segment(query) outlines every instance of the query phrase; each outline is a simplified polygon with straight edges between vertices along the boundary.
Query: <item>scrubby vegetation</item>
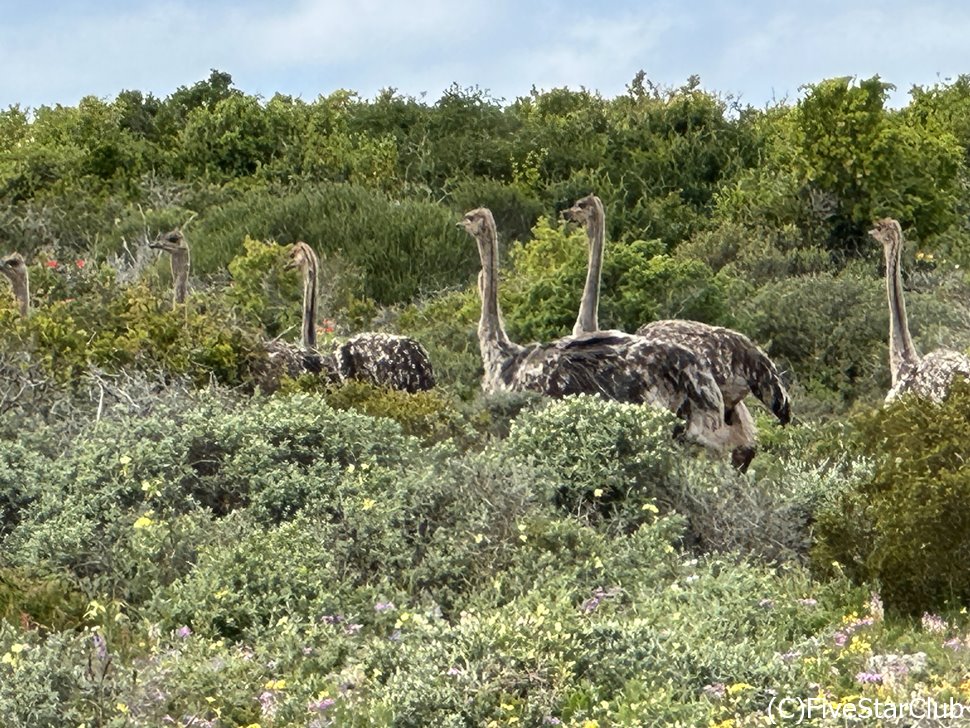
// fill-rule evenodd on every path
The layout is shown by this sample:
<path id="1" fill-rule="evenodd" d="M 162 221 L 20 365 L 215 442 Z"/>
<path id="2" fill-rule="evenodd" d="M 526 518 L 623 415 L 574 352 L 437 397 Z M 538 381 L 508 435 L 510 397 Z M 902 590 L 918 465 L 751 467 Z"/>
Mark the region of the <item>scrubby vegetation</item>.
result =
<path id="1" fill-rule="evenodd" d="M 478 89 L 451 88 L 434 104 L 387 91 L 368 101 L 344 90 L 312 101 L 244 95 L 224 72 L 160 99 L 134 91 L 65 107 L 0 111 L 0 252 L 20 251 L 29 262 L 32 312 L 24 319 L 3 286 L 0 297 L 0 724 L 7 726 L 459 726 L 766 725 L 779 696 L 819 701 L 807 724 L 842 725 L 835 712 L 869 699 L 970 701 L 970 578 L 968 568 L 970 388 L 960 383 L 940 405 L 909 398 L 881 406 L 889 384 L 886 305 L 880 250 L 865 234 L 874 218 L 891 214 L 908 231 L 904 263 L 907 302 L 918 347 L 970 345 L 969 79 L 913 90 L 908 107 L 889 110 L 882 80 L 831 79 L 806 88 L 800 100 L 763 109 L 743 108 L 689 80 L 682 88 L 659 88 L 639 74 L 617 98 L 554 88 L 505 103 Z M 762 449 L 746 475 L 670 439 L 670 414 L 586 397 L 481 396 L 475 245 L 454 226 L 460 212 L 483 204 L 494 210 L 503 249 L 502 306 L 511 336 L 522 341 L 564 336 L 574 320 L 587 264 L 584 234 L 561 223 L 558 212 L 591 190 L 604 199 L 608 226 L 600 325 L 631 330 L 652 319 L 680 316 L 733 327 L 757 340 L 783 368 L 794 397 L 795 424 L 783 429 L 757 409 Z M 321 253 L 321 341 L 366 329 L 408 334 L 428 348 L 441 387 L 413 395 L 274 370 L 271 340 L 299 341 L 301 286 L 285 265 L 288 245 L 302 238 Z M 172 305 L 168 264 L 147 250 L 147 239 L 191 218 L 192 292 L 186 305 Z"/>

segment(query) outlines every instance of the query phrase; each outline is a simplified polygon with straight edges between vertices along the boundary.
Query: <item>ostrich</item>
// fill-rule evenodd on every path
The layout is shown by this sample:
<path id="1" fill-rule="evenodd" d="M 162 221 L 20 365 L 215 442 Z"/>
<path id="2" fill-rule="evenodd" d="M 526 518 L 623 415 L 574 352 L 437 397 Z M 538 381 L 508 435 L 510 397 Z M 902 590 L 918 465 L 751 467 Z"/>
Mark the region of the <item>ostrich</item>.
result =
<path id="1" fill-rule="evenodd" d="M 367 382 L 376 386 L 411 392 L 432 389 L 435 385 L 434 374 L 427 352 L 417 341 L 407 337 L 381 333 L 361 333 L 336 346 L 322 362 L 322 366 L 332 372 L 340 381 L 355 380 Z M 305 357 L 315 353 L 317 345 L 316 331 L 318 259 L 311 247 L 302 241 L 293 245 L 287 267 L 299 269 L 303 273 L 304 287 L 302 330 L 302 341 Z"/>
<path id="2" fill-rule="evenodd" d="M 618 401 L 659 406 L 670 410 L 686 421 L 688 436 L 715 451 L 722 452 L 726 444 L 719 438 L 724 429 L 722 397 L 711 375 L 699 366 L 696 357 L 683 347 L 652 341 L 618 332 L 601 332 L 568 337 L 549 343 L 536 343 L 524 346 L 511 342 L 505 331 L 498 300 L 498 258 L 497 237 L 493 216 L 487 208 L 478 208 L 465 214 L 459 225 L 475 238 L 478 245 L 482 266 L 478 281 L 482 307 L 478 333 L 484 367 L 483 390 L 487 393 L 499 391 L 533 391 L 553 397 L 587 393 Z"/>
<path id="3" fill-rule="evenodd" d="M 25 261 L 19 253 L 14 253 L 0 259 L 0 271 L 10 280 L 15 300 L 16 299 L 21 316 L 26 317 L 29 312 L 29 279 Z"/>
<path id="4" fill-rule="evenodd" d="M 155 241 L 149 244 L 149 248 L 162 250 L 170 253 L 174 292 L 173 299 L 175 304 L 185 303 L 187 292 L 187 286 L 190 263 L 190 251 L 185 237 L 180 229 L 177 228 L 169 232 L 158 236 Z"/>
<path id="5" fill-rule="evenodd" d="M 883 245 L 886 270 L 886 284 L 890 323 L 889 347 L 892 386 L 886 398 L 887 403 L 905 393 L 912 392 L 920 397 L 939 402 L 946 397 L 954 377 L 959 374 L 970 379 L 970 357 L 949 349 L 937 349 L 922 357 L 917 352 L 910 335 L 902 288 L 900 261 L 903 236 L 900 225 L 895 219 L 885 218 L 877 222 L 868 234 Z"/>
<path id="6" fill-rule="evenodd" d="M 789 397 L 775 365 L 748 337 L 734 330 L 686 320 L 662 320 L 641 326 L 636 333 L 653 341 L 677 344 L 690 350 L 712 373 L 721 393 L 724 404 L 724 420 L 731 433 L 725 437 L 733 443 L 732 462 L 740 472 L 746 471 L 756 452 L 756 430 L 752 416 L 743 400 L 751 392 L 771 410 L 782 424 L 787 424 L 791 418 Z M 580 199 L 563 213 L 566 218 L 586 226 L 589 254 L 587 277 L 578 317 L 573 330 L 574 334 L 598 331 L 598 305 L 604 246 L 605 214 L 601 199 L 592 194 Z"/>

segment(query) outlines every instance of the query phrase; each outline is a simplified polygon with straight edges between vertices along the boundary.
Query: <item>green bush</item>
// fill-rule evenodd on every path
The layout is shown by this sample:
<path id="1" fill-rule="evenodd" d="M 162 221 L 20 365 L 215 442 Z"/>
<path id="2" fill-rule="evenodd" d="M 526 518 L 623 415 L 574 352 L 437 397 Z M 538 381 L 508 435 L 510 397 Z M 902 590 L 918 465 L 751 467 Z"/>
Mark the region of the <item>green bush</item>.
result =
<path id="1" fill-rule="evenodd" d="M 301 239 L 311 245 L 322 258 L 336 254 L 363 277 L 362 295 L 384 306 L 407 301 L 416 295 L 465 281 L 476 268 L 477 257 L 466 236 L 456 229 L 456 215 L 437 204 L 409 200 L 394 200 L 380 192 L 347 184 L 322 184 L 291 189 L 275 189 L 259 186 L 240 194 L 234 200 L 211 207 L 197 223 L 193 236 L 193 264 L 198 273 L 211 273 L 226 265 L 241 252 L 246 237 L 289 244 Z M 321 286 L 325 291 L 332 282 L 323 280 Z"/>
<path id="2" fill-rule="evenodd" d="M 39 470 L 26 488 L 37 493 L 34 501 L 17 514 L 19 521 L 3 543 L 12 562 L 60 568 L 88 581 L 90 591 L 122 594 L 127 599 L 142 599 L 157 583 L 167 583 L 192 567 L 196 549 L 208 541 L 213 519 L 248 506 L 260 521 L 273 523 L 291 518 L 304 508 L 319 505 L 348 466 L 404 465 L 413 446 L 393 421 L 333 410 L 319 396 L 297 395 L 266 400 L 260 406 L 243 407 L 216 394 L 162 406 L 150 416 L 124 417 L 79 434 L 70 449 L 44 472 Z"/>
<path id="3" fill-rule="evenodd" d="M 535 412 L 524 412 L 512 424 L 509 435 L 503 446 L 507 456 L 533 466 L 542 474 L 542 493 L 548 500 L 567 512 L 597 519 L 604 518 L 620 529 L 634 528 L 640 523 L 654 519 L 656 498 L 668 503 L 678 451 L 670 436 L 677 419 L 667 411 L 642 406 L 608 402 L 592 396 L 581 395 L 550 402 Z"/>
<path id="4" fill-rule="evenodd" d="M 819 515 L 815 563 L 827 572 L 834 561 L 856 578 L 879 581 L 887 606 L 913 615 L 970 600 L 970 580 L 960 556 L 970 550 L 967 534 L 970 521 L 970 473 L 965 458 L 966 441 L 970 433 L 970 386 L 961 381 L 954 385 L 948 398 L 941 405 L 908 396 L 859 420 L 859 441 L 861 449 L 876 460 L 875 472 L 843 495 L 836 504 Z"/>
<path id="5" fill-rule="evenodd" d="M 125 287 L 117 282 L 115 271 L 108 266 L 64 264 L 56 267 L 36 266 L 30 269 L 36 307 L 25 321 L 4 306 L 0 311 L 0 318 L 5 321 L 0 337 L 8 351 L 26 351 L 34 362 L 59 383 L 76 382 L 93 368 L 115 371 L 126 369 L 165 373 L 169 377 L 187 376 L 201 386 L 214 379 L 225 384 L 252 384 L 266 354 L 255 329 L 237 317 L 226 300 L 213 291 L 195 293 L 184 306 L 173 307 L 168 296 L 153 291 L 145 280 Z"/>
<path id="6" fill-rule="evenodd" d="M 660 243 L 637 240 L 632 242 L 606 243 L 599 309 L 600 327 L 632 331 L 650 320 L 674 317 L 716 322 L 724 317 L 725 305 L 719 284 L 705 263 L 664 255 Z M 586 276 L 588 257 L 585 233 L 580 230 L 567 231 L 553 227 L 542 217 L 533 230 L 533 240 L 513 247 L 509 252 L 509 272 L 503 275 L 500 289 L 503 312 L 511 337 L 523 341 L 546 341 L 570 334 L 577 314 Z"/>

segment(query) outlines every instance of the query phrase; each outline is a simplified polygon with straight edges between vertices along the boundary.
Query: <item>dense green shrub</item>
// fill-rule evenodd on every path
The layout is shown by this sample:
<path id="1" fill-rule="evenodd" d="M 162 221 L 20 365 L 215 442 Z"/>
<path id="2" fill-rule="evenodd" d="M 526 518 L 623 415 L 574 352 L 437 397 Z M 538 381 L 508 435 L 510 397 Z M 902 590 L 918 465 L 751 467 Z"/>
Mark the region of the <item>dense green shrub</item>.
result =
<path id="1" fill-rule="evenodd" d="M 125 287 L 116 281 L 116 272 L 108 266 L 87 266 L 81 259 L 76 263 L 60 264 L 55 261 L 31 269 L 35 309 L 26 321 L 15 314 L 6 301 L 0 304 L 1 338 L 7 350 L 27 352 L 34 363 L 60 382 L 75 382 L 92 368 L 116 371 L 123 368 L 146 371 L 164 371 L 168 377 L 187 376 L 202 386 L 213 378 L 225 384 L 251 384 L 265 354 L 256 330 L 238 317 L 225 299 L 214 292 L 197 292 L 185 306 L 173 307 L 168 296 L 153 291 L 145 280 Z"/>
<path id="2" fill-rule="evenodd" d="M 351 466 L 395 464 L 404 467 L 410 445 L 395 423 L 350 412 L 334 412 L 320 396 L 296 395 L 268 400 L 251 408 L 214 395 L 163 407 L 148 417 L 124 417 L 102 425 L 75 440 L 71 450 L 25 488 L 36 493 L 35 501 L 17 514 L 19 522 L 4 542 L 8 557 L 16 563 L 59 567 L 91 580 L 94 591 L 109 585 L 132 598 L 145 596 L 142 590 L 170 580 L 190 567 L 197 547 L 207 541 L 212 519 L 249 505 L 257 519 L 270 523 L 291 518 L 305 507 L 317 504 Z"/>
<path id="3" fill-rule="evenodd" d="M 719 284 L 705 263 L 664 255 L 659 243 L 637 240 L 632 242 L 607 243 L 604 260 L 599 315 L 601 327 L 632 331 L 652 319 L 676 317 L 715 322 L 723 318 L 725 305 Z M 533 229 L 533 240 L 514 246 L 509 252 L 509 271 L 503 275 L 500 292 L 503 311 L 511 337 L 523 341 L 547 341 L 569 334 L 577 314 L 585 280 L 588 257 L 585 233 L 579 230 L 569 232 L 553 227 L 543 217 Z"/>
<path id="4" fill-rule="evenodd" d="M 328 404 L 336 410 L 353 409 L 373 417 L 386 417 L 396 421 L 406 435 L 416 436 L 429 445 L 452 437 L 466 442 L 472 435 L 454 401 L 438 389 L 413 393 L 379 388 L 364 382 L 349 381 L 340 385 L 324 389 L 323 394 Z M 294 384 L 300 389 L 320 388 L 319 379 L 308 375 L 299 378 Z M 292 385 L 286 385 L 284 391 Z"/>
<path id="5" fill-rule="evenodd" d="M 970 514 L 970 477 L 965 458 L 966 442 L 970 432 L 970 387 L 962 381 L 955 384 L 947 400 L 940 405 L 908 396 L 859 420 L 859 439 L 862 450 L 877 460 L 875 472 L 846 492 L 833 506 L 819 515 L 816 561 L 824 570 L 834 561 L 854 577 L 879 581 L 888 606 L 912 614 L 941 608 L 945 604 L 963 604 L 970 596 L 970 582 L 961 556 L 970 549 L 967 537 Z"/>
<path id="6" fill-rule="evenodd" d="M 322 257 L 337 253 L 351 266 L 362 273 L 362 294 L 382 304 L 393 304 L 409 300 L 419 293 L 464 281 L 475 268 L 474 247 L 456 227 L 457 216 L 443 207 L 428 202 L 394 200 L 379 192 L 347 184 L 322 184 L 292 189 L 270 189 L 259 187 L 241 194 L 234 200 L 210 209 L 205 218 L 199 220 L 194 234 L 193 263 L 200 272 L 212 272 L 226 265 L 241 251 L 246 236 L 288 244 L 301 240 L 310 244 Z M 320 286 L 325 290 L 331 282 L 323 280 Z"/>
<path id="7" fill-rule="evenodd" d="M 542 493 L 550 501 L 567 512 L 610 519 L 618 528 L 632 528 L 645 520 L 651 520 L 657 508 L 653 501 L 659 498 L 668 504 L 677 453 L 671 437 L 676 418 L 667 411 L 641 406 L 608 402 L 592 396 L 581 395 L 551 402 L 534 412 L 523 413 L 514 421 L 504 447 L 507 456 L 534 466 L 541 473 Z"/>

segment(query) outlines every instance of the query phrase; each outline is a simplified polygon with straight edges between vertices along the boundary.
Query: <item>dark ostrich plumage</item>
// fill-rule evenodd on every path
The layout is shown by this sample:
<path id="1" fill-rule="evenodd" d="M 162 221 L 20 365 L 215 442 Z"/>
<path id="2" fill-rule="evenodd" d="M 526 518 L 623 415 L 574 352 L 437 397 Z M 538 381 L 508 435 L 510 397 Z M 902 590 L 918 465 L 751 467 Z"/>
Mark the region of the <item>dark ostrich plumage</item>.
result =
<path id="1" fill-rule="evenodd" d="M 302 270 L 304 282 L 302 341 L 303 349 L 302 366 L 307 371 L 330 377 L 334 381 L 353 380 L 367 382 L 376 386 L 411 392 L 432 389 L 435 385 L 435 378 L 429 356 L 421 344 L 408 337 L 382 333 L 360 333 L 322 353 L 317 350 L 316 324 L 318 260 L 313 250 L 303 241 L 295 243 L 291 252 L 288 267 Z"/>
<path id="2" fill-rule="evenodd" d="M 769 408 L 781 424 L 788 424 L 791 419 L 791 402 L 778 370 L 769 357 L 746 336 L 734 330 L 687 320 L 664 320 L 652 322 L 637 329 L 637 335 L 660 340 L 672 341 L 690 349 L 710 368 L 721 389 L 726 407 L 734 409 L 748 394 L 752 394 Z"/>
<path id="3" fill-rule="evenodd" d="M 700 367 L 711 372 L 723 397 L 725 426 L 731 431 L 724 438 L 733 442 L 733 460 L 738 469 L 745 470 L 756 452 L 756 432 L 753 418 L 742 400 L 752 392 L 772 411 L 783 425 L 791 420 L 790 399 L 775 365 L 749 338 L 733 330 L 685 320 L 664 320 L 641 326 L 635 334 L 659 345 L 677 345 L 687 348 L 696 356 Z M 586 227 L 589 255 L 587 276 L 578 316 L 573 330 L 574 334 L 598 331 L 598 306 L 605 241 L 605 214 L 602 201 L 591 193 L 563 212 L 564 217 Z"/>
<path id="4" fill-rule="evenodd" d="M 421 344 L 409 337 L 380 333 L 363 333 L 352 337 L 335 348 L 333 352 L 337 373 L 341 380 L 354 380 L 368 382 L 377 386 L 410 392 L 414 392 L 432 389 L 436 385 L 433 369 L 427 352 Z"/>
<path id="5" fill-rule="evenodd" d="M 724 443 L 718 439 L 724 431 L 722 396 L 711 374 L 698 365 L 697 357 L 685 348 L 674 344 L 663 344 L 615 331 L 570 336 L 551 342 L 521 346 L 510 341 L 504 329 L 497 299 L 498 259 L 494 219 L 487 208 L 479 208 L 466 214 L 459 224 L 477 240 L 482 262 L 479 286 L 482 303 L 479 338 L 484 367 L 483 388 L 486 392 L 505 391 L 531 391 L 555 397 L 586 393 L 617 401 L 658 406 L 670 410 L 686 421 L 686 434 L 692 439 L 716 450 L 723 450 Z"/>

